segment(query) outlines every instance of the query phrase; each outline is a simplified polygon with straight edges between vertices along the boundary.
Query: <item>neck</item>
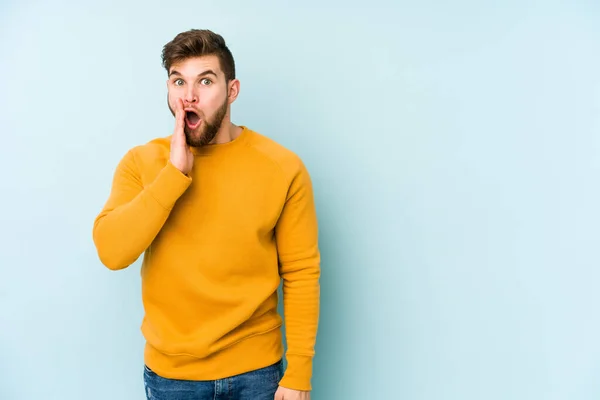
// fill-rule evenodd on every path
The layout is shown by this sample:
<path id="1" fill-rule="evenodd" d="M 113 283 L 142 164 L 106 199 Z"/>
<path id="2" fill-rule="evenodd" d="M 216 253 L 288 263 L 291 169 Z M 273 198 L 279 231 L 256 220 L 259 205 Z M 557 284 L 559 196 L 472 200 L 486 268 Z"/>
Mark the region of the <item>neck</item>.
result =
<path id="1" fill-rule="evenodd" d="M 221 144 L 229 142 L 234 140 L 242 133 L 242 128 L 232 123 L 231 123 L 229 119 L 224 119 L 222 123 L 220 128 L 215 137 L 210 144 Z"/>

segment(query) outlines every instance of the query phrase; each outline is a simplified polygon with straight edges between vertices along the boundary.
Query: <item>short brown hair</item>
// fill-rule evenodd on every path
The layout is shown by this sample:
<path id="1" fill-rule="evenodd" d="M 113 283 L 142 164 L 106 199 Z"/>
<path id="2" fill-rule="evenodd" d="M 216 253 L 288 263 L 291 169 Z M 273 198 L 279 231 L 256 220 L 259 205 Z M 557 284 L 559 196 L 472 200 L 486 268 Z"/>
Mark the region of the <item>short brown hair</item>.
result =
<path id="1" fill-rule="evenodd" d="M 192 29 L 185 32 L 180 33 L 171 41 L 163 47 L 162 56 L 162 64 L 168 73 L 172 64 L 182 61 L 188 58 L 202 56 L 215 55 L 219 60 L 221 68 L 225 75 L 227 81 L 235 79 L 235 65 L 233 57 L 222 36 L 209 30 Z"/>

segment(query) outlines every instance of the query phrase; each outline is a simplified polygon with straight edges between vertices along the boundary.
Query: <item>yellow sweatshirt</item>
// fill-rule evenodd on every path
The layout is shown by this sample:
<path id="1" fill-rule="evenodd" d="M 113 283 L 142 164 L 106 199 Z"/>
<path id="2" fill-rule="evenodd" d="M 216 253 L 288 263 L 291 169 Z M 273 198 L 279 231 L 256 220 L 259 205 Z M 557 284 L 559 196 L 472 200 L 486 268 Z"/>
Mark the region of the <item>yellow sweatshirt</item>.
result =
<path id="1" fill-rule="evenodd" d="M 283 357 L 282 319 L 277 311 L 278 287 L 283 279 L 283 300 L 287 348 L 287 369 L 279 385 L 298 390 L 310 390 L 313 360 L 319 313 L 320 254 L 318 246 L 317 221 L 311 181 L 306 168 L 298 156 L 274 141 L 244 126 L 241 135 L 231 142 L 194 149 L 194 167 L 188 175 L 184 175 L 170 163 L 170 137 L 156 139 L 128 151 L 116 168 L 108 200 L 94 222 L 93 238 L 101 262 L 111 270 L 127 268 L 143 254 L 141 271 L 144 314 L 141 329 L 146 340 L 145 363 L 160 375 L 170 378 L 204 380 L 219 379 L 270 365 Z"/>

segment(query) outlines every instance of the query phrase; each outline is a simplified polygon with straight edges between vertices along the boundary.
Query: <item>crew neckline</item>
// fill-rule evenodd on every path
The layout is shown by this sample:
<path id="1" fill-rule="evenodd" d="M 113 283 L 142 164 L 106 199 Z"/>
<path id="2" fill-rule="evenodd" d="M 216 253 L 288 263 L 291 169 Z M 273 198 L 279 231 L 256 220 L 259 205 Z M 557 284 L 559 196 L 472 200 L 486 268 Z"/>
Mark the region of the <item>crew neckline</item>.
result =
<path id="1" fill-rule="evenodd" d="M 238 137 L 228 142 L 223 143 L 211 144 L 200 147 L 192 147 L 190 148 L 192 152 L 195 156 L 203 156 L 212 155 L 224 152 L 240 146 L 246 141 L 249 134 L 249 129 L 243 125 L 238 126 L 243 129 Z"/>

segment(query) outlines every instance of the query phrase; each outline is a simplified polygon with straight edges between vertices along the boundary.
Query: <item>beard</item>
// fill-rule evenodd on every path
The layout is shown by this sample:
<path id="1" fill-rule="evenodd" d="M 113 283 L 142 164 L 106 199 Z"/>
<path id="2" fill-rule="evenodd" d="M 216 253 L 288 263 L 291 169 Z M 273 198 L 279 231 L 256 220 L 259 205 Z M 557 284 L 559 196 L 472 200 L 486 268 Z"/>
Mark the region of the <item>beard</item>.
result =
<path id="1" fill-rule="evenodd" d="M 228 104 L 227 97 L 222 105 L 216 110 L 211 119 L 203 118 L 199 111 L 197 112 L 198 116 L 202 119 L 202 123 L 196 129 L 192 130 L 188 127 L 186 122 L 184 119 L 184 132 L 188 146 L 193 147 L 199 147 L 207 145 L 214 139 L 221 127 L 224 118 L 227 112 Z M 175 116 L 175 112 L 167 100 L 168 106 L 173 116 Z"/>

